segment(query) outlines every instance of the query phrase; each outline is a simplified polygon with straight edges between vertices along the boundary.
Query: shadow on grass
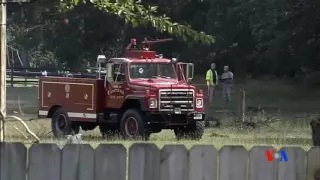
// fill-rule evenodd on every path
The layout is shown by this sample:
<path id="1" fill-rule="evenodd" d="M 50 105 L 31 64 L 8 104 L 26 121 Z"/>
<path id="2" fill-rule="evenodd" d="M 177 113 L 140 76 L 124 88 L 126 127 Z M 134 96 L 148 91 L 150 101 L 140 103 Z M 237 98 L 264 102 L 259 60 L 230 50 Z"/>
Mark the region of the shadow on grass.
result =
<path id="1" fill-rule="evenodd" d="M 264 137 L 266 138 L 260 137 L 254 137 L 252 138 L 228 138 L 228 141 L 232 141 L 234 142 L 239 141 L 244 144 L 267 144 L 265 145 L 272 144 L 278 144 L 295 145 L 312 145 L 312 139 L 310 138 L 292 138 L 284 137 L 286 138 Z"/>

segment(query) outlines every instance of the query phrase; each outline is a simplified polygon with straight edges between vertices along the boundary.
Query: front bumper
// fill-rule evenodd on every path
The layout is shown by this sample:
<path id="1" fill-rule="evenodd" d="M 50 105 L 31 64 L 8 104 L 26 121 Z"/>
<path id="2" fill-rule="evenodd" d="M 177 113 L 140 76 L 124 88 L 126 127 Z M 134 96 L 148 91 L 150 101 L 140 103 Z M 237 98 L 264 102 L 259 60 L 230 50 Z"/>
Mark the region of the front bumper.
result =
<path id="1" fill-rule="evenodd" d="M 146 115 L 146 119 L 147 123 L 165 124 L 170 125 L 185 125 L 191 122 L 198 121 L 204 121 L 205 119 L 205 113 L 203 112 L 185 112 L 180 114 L 176 114 L 172 112 L 162 112 L 156 111 L 158 112 L 147 112 Z"/>
<path id="2" fill-rule="evenodd" d="M 150 111 L 152 112 L 148 112 L 148 114 L 153 115 L 163 115 L 176 116 L 174 115 L 179 116 L 186 116 L 195 120 L 200 120 L 200 121 L 205 119 L 205 112 L 185 112 L 177 113 L 173 111 Z"/>

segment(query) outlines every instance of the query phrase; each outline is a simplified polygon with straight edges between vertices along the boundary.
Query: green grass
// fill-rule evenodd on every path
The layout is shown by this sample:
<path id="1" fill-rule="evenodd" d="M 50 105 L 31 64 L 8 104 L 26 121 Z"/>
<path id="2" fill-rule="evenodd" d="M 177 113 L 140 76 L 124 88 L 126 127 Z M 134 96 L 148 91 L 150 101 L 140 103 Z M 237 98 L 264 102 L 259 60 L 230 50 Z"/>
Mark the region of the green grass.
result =
<path id="1" fill-rule="evenodd" d="M 259 128 L 252 130 L 234 128 L 234 120 L 240 118 L 240 113 L 242 100 L 240 89 L 244 86 L 240 84 L 235 85 L 233 89 L 233 103 L 224 103 L 222 95 L 221 88 L 218 86 L 213 106 L 206 106 L 207 116 L 213 116 L 219 118 L 222 123 L 221 128 L 210 128 L 206 130 L 202 140 L 198 141 L 191 141 L 185 140 L 181 141 L 177 141 L 172 131 L 168 130 L 164 130 L 160 133 L 156 134 L 152 134 L 150 142 L 154 143 L 160 147 L 167 144 L 183 144 L 189 148 L 196 144 L 206 144 L 213 145 L 218 149 L 225 145 L 242 145 L 248 149 L 257 145 L 269 145 L 278 148 L 286 146 L 294 146 L 301 147 L 307 150 L 311 147 L 311 130 L 309 124 L 310 120 L 319 117 L 320 107 L 320 89 L 298 86 L 282 81 L 264 81 L 250 80 L 245 84 L 246 96 L 246 107 L 260 107 L 264 110 L 260 112 L 246 112 L 246 118 L 259 123 L 266 120 L 272 121 L 264 124 Z M 50 121 L 41 120 L 28 122 L 31 128 L 37 135 L 41 137 L 42 142 L 59 142 L 52 137 L 50 125 Z M 94 148 L 101 143 L 121 143 L 128 147 L 135 142 L 129 141 L 123 141 L 119 139 L 111 142 L 103 140 L 97 127 L 97 130 L 84 132 L 85 138 L 85 142 L 91 144 Z M 7 124 L 6 127 L 6 135 L 7 141 L 19 141 L 29 143 L 14 128 Z M 193 83 L 198 84 L 197 87 L 206 90 L 206 85 L 200 85 L 206 83 L 201 78 Z M 23 130 L 22 126 L 14 122 L 18 126 Z M 32 97 L 29 93 L 27 97 Z"/>
<path id="2" fill-rule="evenodd" d="M 226 103 L 223 98 L 221 87 L 217 88 L 216 94 L 213 105 L 213 106 L 209 108 L 217 111 L 226 109 L 234 112 L 238 112 L 242 103 L 242 93 L 239 89 L 245 88 L 246 102 L 246 106 L 249 107 L 261 108 L 267 112 L 271 113 L 275 113 L 279 112 L 288 114 L 305 113 L 305 112 L 309 113 L 320 112 L 320 88 L 313 88 L 305 86 L 293 84 L 283 81 L 267 81 L 249 80 L 245 85 L 241 84 L 236 84 L 233 89 L 233 93 L 232 97 L 233 101 L 232 103 Z M 198 88 L 202 88 L 206 91 L 206 86 L 198 85 Z"/>
<path id="3" fill-rule="evenodd" d="M 274 122 L 256 129 L 240 129 L 232 127 L 232 122 L 228 122 L 228 119 L 222 119 L 225 120 L 220 128 L 207 128 L 204 135 L 200 141 L 185 140 L 179 141 L 176 140 L 174 134 L 171 130 L 164 130 L 157 134 L 152 134 L 151 137 L 150 142 L 155 144 L 160 148 L 167 144 L 184 144 L 187 148 L 191 148 L 193 145 L 200 144 L 212 145 L 219 149 L 225 145 L 242 145 L 248 149 L 249 149 L 257 145 L 267 145 L 279 148 L 286 146 L 292 146 L 301 147 L 307 150 L 311 147 L 311 132 L 309 126 L 309 122 L 304 120 Z M 50 120 L 43 120 L 39 121 L 35 121 L 27 122 L 32 131 L 36 133 L 41 139 L 41 143 L 56 143 L 60 141 L 53 138 L 51 133 Z M 107 141 L 101 138 L 98 128 L 94 129 L 96 130 L 84 132 L 85 142 L 90 144 L 94 147 L 96 147 L 101 143 L 120 143 L 128 147 L 133 143 L 138 141 L 125 141 L 118 139 L 111 141 Z M 7 124 L 6 127 L 6 140 L 12 142 L 19 142 L 30 143 L 25 139 L 11 125 Z M 23 130 L 22 126 L 18 123 L 14 123 L 15 126 Z"/>

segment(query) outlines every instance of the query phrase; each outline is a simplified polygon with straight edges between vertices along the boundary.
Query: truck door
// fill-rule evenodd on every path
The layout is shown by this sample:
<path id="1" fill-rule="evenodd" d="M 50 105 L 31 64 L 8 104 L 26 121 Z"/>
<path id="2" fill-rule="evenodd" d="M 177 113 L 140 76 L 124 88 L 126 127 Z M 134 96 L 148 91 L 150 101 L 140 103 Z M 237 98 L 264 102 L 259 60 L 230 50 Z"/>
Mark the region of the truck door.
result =
<path id="1" fill-rule="evenodd" d="M 120 108 L 124 102 L 125 96 L 126 80 L 126 64 L 122 63 L 109 63 L 107 69 L 108 69 L 107 80 L 108 85 L 105 87 L 107 92 L 106 93 L 106 98 L 105 100 L 107 109 L 108 108 Z"/>

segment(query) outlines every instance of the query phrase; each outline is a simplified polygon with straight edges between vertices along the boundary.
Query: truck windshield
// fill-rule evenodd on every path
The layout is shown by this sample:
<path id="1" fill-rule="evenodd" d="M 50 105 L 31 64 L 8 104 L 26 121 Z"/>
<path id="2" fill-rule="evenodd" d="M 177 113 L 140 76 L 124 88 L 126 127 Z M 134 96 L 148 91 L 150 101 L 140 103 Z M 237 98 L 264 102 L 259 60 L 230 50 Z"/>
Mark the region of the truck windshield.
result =
<path id="1" fill-rule="evenodd" d="M 132 63 L 130 66 L 130 78 L 134 79 L 139 78 L 149 78 L 147 79 L 154 78 L 161 78 L 174 79 L 177 77 L 176 76 L 173 64 L 169 63 Z"/>

